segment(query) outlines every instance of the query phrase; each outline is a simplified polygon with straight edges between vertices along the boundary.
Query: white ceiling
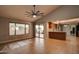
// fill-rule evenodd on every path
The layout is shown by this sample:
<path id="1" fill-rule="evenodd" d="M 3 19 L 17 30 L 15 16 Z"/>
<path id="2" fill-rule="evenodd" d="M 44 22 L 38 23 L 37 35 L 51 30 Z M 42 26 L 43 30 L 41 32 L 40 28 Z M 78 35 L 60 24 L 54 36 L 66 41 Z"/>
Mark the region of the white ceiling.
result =
<path id="1" fill-rule="evenodd" d="M 33 18 L 29 17 L 28 18 L 25 14 L 25 11 L 30 11 L 34 8 L 33 7 L 32 5 L 0 5 L 0 16 L 9 17 L 10 18 L 14 18 L 22 20 L 25 20 L 31 22 L 36 20 L 40 18 L 42 17 Z M 36 8 L 36 10 L 39 10 L 44 13 L 44 15 L 50 14 L 49 13 L 54 11 L 55 9 L 59 7 L 60 6 L 52 5 L 37 5 Z"/>

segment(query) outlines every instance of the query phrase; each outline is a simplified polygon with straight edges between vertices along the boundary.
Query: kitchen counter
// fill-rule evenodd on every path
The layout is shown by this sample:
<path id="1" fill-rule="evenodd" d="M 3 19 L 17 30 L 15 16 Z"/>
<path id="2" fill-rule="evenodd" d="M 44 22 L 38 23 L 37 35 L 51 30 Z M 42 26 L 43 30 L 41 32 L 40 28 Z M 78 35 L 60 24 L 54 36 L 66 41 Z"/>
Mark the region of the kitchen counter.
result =
<path id="1" fill-rule="evenodd" d="M 49 38 L 62 40 L 66 40 L 66 32 L 49 32 Z"/>

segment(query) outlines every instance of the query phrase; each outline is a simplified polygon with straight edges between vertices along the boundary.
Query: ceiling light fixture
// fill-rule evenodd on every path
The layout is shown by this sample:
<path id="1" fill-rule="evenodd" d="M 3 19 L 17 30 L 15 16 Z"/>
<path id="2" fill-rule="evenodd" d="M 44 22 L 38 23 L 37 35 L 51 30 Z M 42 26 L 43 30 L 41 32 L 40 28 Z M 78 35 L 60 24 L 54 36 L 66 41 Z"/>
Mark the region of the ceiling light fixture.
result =
<path id="1" fill-rule="evenodd" d="M 36 18 L 38 16 L 34 15 L 33 14 L 33 18 Z"/>
<path id="2" fill-rule="evenodd" d="M 29 11 L 26 11 L 26 14 L 24 14 L 28 16 L 26 17 L 31 17 L 36 18 L 38 16 L 43 16 L 45 14 L 41 12 L 42 11 L 36 10 L 36 7 L 37 6 L 33 5 L 33 10 Z"/>

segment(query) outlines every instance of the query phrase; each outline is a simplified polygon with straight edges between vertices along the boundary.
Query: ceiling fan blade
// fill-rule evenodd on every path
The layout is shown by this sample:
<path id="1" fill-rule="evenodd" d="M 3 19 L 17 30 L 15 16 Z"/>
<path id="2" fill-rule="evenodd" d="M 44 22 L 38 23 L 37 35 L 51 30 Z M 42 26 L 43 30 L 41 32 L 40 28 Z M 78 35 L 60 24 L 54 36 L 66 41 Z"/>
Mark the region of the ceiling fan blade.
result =
<path id="1" fill-rule="evenodd" d="M 33 18 L 33 16 L 31 15 L 27 17 Z"/>
<path id="2" fill-rule="evenodd" d="M 32 15 L 29 13 L 30 14 L 27 13 L 23 14 L 26 15 Z"/>
<path id="3" fill-rule="evenodd" d="M 29 14 L 25 14 L 23 15 L 27 15 Z"/>
<path id="4" fill-rule="evenodd" d="M 32 13 L 27 11 L 24 15 L 30 16 L 31 14 L 32 16 Z"/>
<path id="5" fill-rule="evenodd" d="M 37 14 L 45 14 L 39 11 L 37 11 Z"/>
<path id="6" fill-rule="evenodd" d="M 28 14 L 32 12 L 26 11 L 27 14 L 28 12 Z"/>
<path id="7" fill-rule="evenodd" d="M 36 14 L 35 13 L 32 9 L 32 14 Z"/>
<path id="8" fill-rule="evenodd" d="M 38 16 L 44 16 L 44 13 L 40 13 L 38 14 L 36 15 Z"/>
<path id="9" fill-rule="evenodd" d="M 35 13 L 38 14 L 40 11 L 39 10 Z"/>
<path id="10" fill-rule="evenodd" d="M 45 13 L 41 13 L 39 14 L 43 14 Z"/>
<path id="11" fill-rule="evenodd" d="M 32 15 L 27 15 L 27 17 L 31 17 L 32 19 Z"/>
<path id="12" fill-rule="evenodd" d="M 28 17 L 32 18 L 33 17 L 32 14 L 25 14 L 27 18 Z"/>
<path id="13" fill-rule="evenodd" d="M 31 17 L 31 15 L 27 15 L 27 17 Z"/>

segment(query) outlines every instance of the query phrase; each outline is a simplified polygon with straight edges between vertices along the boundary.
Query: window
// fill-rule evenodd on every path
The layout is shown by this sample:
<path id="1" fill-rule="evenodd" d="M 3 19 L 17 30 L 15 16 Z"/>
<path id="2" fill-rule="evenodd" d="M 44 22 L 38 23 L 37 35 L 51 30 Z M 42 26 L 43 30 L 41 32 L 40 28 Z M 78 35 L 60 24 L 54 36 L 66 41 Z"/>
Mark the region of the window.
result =
<path id="1" fill-rule="evenodd" d="M 9 23 L 9 35 L 15 35 L 15 23 Z"/>
<path id="2" fill-rule="evenodd" d="M 28 34 L 30 29 L 30 28 L 29 24 L 25 24 L 15 23 L 9 23 L 9 35 L 19 35 Z"/>
<path id="3" fill-rule="evenodd" d="M 16 24 L 16 35 L 26 34 L 25 33 L 25 24 Z"/>
<path id="4" fill-rule="evenodd" d="M 26 34 L 30 33 L 29 32 L 29 24 L 26 24 Z"/>

